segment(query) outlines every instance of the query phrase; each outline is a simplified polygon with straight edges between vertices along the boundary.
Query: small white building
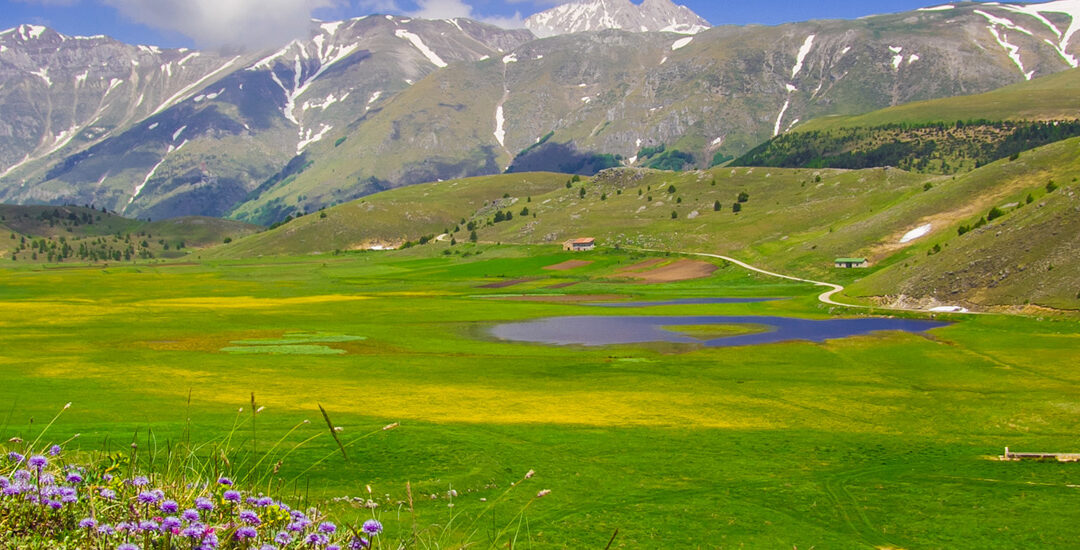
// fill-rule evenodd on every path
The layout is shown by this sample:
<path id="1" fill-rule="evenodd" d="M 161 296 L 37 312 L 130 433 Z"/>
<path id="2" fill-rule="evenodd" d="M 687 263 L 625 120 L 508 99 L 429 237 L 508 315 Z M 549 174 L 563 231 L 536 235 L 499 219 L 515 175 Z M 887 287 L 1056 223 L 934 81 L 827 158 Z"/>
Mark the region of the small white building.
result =
<path id="1" fill-rule="evenodd" d="M 563 249 L 566 251 L 572 251 L 576 252 L 585 251 L 592 251 L 595 247 L 595 238 L 588 237 L 590 238 L 581 238 L 569 240 L 563 243 Z"/>

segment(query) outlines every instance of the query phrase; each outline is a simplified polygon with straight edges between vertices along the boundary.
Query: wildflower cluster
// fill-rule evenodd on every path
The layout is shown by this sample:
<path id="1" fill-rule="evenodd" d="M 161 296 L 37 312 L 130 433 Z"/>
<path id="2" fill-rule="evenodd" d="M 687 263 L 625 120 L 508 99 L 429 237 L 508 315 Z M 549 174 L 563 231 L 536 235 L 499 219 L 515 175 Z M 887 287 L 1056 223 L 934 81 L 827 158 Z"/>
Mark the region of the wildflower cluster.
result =
<path id="1" fill-rule="evenodd" d="M 61 447 L 53 446 L 46 453 L 25 455 L 12 451 L 0 459 L 0 520 L 5 532 L 0 537 L 31 537 L 69 541 L 74 548 L 102 550 L 232 550 L 236 549 L 277 550 L 293 549 L 334 550 L 369 548 L 383 530 L 378 520 L 370 519 L 358 527 L 342 528 L 329 521 L 316 509 L 296 510 L 274 497 L 242 491 L 228 478 L 198 482 L 161 480 L 141 475 L 121 476 L 115 466 L 101 467 L 70 464 L 63 459 Z"/>

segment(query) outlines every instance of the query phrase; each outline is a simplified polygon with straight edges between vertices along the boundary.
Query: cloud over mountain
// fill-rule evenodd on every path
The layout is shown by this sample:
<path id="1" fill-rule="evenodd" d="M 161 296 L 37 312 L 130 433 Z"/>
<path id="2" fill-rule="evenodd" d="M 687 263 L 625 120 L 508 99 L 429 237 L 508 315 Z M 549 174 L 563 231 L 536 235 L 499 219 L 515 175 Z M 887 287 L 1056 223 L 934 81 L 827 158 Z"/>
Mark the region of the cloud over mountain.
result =
<path id="1" fill-rule="evenodd" d="M 314 9 L 333 6 L 336 0 L 105 0 L 106 4 L 111 5 L 133 20 L 161 30 L 177 32 L 189 37 L 203 48 L 236 47 L 260 48 L 279 45 L 291 39 L 306 36 Z"/>

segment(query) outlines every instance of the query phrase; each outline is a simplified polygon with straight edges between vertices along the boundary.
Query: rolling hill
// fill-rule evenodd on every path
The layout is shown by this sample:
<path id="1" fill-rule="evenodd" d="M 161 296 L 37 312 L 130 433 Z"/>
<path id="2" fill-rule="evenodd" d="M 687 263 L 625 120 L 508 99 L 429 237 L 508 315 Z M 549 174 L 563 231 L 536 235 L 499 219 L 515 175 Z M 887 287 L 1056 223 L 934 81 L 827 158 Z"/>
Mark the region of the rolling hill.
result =
<path id="1" fill-rule="evenodd" d="M 192 252 L 257 232 L 260 227 L 235 221 L 196 216 L 157 221 L 131 219 L 87 206 L 0 205 L 0 261 L 23 263 L 110 262 L 179 258 Z"/>
<path id="2" fill-rule="evenodd" d="M 736 166 L 865 168 L 879 166 L 893 166 L 929 173 L 958 173 L 1039 146 L 1080 135 L 1080 98 L 1074 91 L 1080 87 L 1080 69 L 1073 69 L 981 94 L 915 102 L 855 116 L 829 116 L 811 121 L 756 147 L 730 164 Z"/>

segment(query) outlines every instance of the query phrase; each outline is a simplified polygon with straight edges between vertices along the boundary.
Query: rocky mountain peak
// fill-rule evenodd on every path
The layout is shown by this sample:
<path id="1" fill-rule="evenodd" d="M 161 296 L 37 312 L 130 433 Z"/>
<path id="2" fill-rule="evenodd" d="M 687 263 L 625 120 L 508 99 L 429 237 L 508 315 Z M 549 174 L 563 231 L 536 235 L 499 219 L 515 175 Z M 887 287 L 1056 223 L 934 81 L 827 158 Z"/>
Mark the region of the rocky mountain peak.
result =
<path id="1" fill-rule="evenodd" d="M 612 29 L 620 29 L 635 32 L 664 31 L 685 34 L 695 34 L 709 28 L 709 23 L 685 6 L 675 4 L 670 0 L 645 0 L 640 4 L 635 4 L 628 0 L 578 0 L 536 14 L 525 20 L 526 27 L 539 37 L 545 37 L 578 32 Z"/>

